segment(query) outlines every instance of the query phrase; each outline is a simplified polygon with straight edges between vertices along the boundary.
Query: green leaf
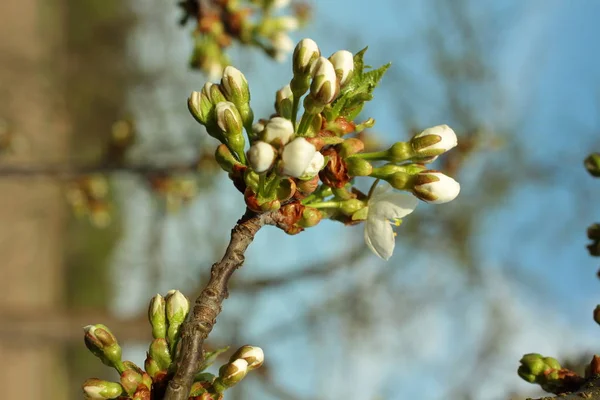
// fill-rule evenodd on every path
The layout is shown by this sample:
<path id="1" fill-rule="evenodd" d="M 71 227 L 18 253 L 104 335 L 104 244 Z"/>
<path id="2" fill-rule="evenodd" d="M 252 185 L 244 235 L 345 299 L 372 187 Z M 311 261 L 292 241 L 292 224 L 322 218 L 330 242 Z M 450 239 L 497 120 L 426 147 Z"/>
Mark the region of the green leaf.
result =
<path id="1" fill-rule="evenodd" d="M 219 355 L 225 352 L 229 349 L 229 345 L 225 347 L 221 348 L 211 352 L 206 352 L 205 355 L 204 360 L 199 369 L 200 372 L 203 371 L 212 365 L 216 360 Z"/>
<path id="2" fill-rule="evenodd" d="M 328 120 L 332 120 L 340 116 L 346 117 L 347 119 L 352 120 L 357 117 L 363 107 L 365 102 L 370 101 L 373 97 L 372 93 L 391 64 L 386 64 L 372 71 L 370 66 L 364 66 L 364 56 L 367 49 L 366 47 L 354 55 L 354 74 L 351 80 L 341 91 L 339 96 L 329 109 L 325 113 Z M 370 70 L 365 72 L 366 68 Z"/>

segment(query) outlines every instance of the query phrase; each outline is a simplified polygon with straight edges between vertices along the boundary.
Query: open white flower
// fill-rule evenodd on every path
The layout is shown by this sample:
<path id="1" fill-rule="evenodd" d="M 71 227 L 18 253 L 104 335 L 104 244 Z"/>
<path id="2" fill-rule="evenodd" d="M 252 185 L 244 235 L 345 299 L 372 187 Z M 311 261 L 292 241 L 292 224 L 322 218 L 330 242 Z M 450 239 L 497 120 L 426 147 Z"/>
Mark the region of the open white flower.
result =
<path id="1" fill-rule="evenodd" d="M 381 183 L 375 189 L 368 202 L 368 210 L 365 225 L 364 236 L 367 246 L 379 257 L 387 260 L 392 256 L 395 245 L 395 237 L 392 224 L 398 225 L 398 220 L 413 212 L 419 202 L 414 196 L 404 193 L 393 192 L 391 186 L 386 183 Z"/>

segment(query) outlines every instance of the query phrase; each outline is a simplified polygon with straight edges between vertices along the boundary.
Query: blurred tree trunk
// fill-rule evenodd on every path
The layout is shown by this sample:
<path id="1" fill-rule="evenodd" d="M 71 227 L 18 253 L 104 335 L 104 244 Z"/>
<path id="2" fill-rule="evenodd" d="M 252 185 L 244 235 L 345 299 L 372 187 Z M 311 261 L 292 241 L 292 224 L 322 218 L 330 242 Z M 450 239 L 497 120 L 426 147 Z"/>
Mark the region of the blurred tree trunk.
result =
<path id="1" fill-rule="evenodd" d="M 23 141 L 16 154 L 5 162 L 24 163 L 59 162 L 67 159 L 69 146 L 68 127 L 60 71 L 65 49 L 63 26 L 65 10 L 62 0 L 1 0 L 0 5 L 0 87 L 0 116 Z M 3 283 L 0 296 L 3 312 L 19 315 L 50 312 L 63 304 L 64 287 L 63 283 L 64 261 L 63 256 L 65 213 L 61 185 L 54 181 L 46 179 L 32 181 L 2 178 L 0 182 L 0 252 L 2 256 L 1 279 Z M 30 338 L 2 337 L 0 343 L 0 359 L 5 367 L 0 377 L 3 399 L 64 399 L 66 391 L 64 362 L 59 348 Z"/>

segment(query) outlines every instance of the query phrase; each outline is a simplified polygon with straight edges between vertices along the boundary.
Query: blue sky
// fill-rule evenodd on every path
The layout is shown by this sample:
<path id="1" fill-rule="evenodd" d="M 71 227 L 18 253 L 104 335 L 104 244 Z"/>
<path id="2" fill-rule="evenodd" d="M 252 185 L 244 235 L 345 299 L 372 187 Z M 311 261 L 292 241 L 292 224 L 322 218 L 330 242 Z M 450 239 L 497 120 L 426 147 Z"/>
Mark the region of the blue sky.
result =
<path id="1" fill-rule="evenodd" d="M 323 286 L 300 284 L 252 298 L 232 296 L 226 305 L 239 311 L 252 305 L 254 317 L 242 330 L 243 341 L 253 341 L 264 347 L 278 369 L 278 377 L 304 394 L 314 384 L 327 399 L 348 392 L 347 382 L 362 383 L 360 387 L 352 387 L 349 394 L 398 400 L 419 394 L 422 399 L 438 399 L 455 371 L 437 364 L 437 357 L 460 357 L 485 334 L 486 315 L 480 306 L 485 302 L 503 302 L 509 315 L 511 342 L 490 378 L 499 383 L 481 394 L 480 399 L 504 398 L 503 390 L 530 388 L 516 378 L 516 364 L 521 354 L 534 351 L 555 355 L 570 353 L 563 345 L 568 342 L 573 353 L 589 349 L 598 332 L 590 317 L 597 300 L 596 260 L 587 256 L 585 230 L 598 214 L 592 200 L 600 194 L 600 187 L 582 168 L 583 157 L 600 147 L 596 132 L 600 123 L 597 115 L 600 59 L 595 42 L 600 35 L 597 19 L 600 3 L 593 0 L 505 0 L 501 1 L 474 1 L 473 14 L 486 21 L 486 61 L 494 68 L 502 93 L 491 93 L 489 101 L 481 100 L 479 119 L 495 135 L 509 129 L 515 134 L 505 139 L 508 145 L 523 146 L 531 164 L 551 168 L 544 181 L 520 185 L 482 219 L 472 239 L 480 262 L 489 270 L 480 289 L 443 304 L 423 305 L 423 312 L 408 325 L 383 326 L 360 345 L 351 368 L 335 359 L 342 322 L 336 320 L 322 326 L 317 339 L 304 331 L 279 344 L 261 343 L 269 329 L 300 317 L 306 308 L 323 300 Z M 367 60 L 375 66 L 392 60 L 392 66 L 409 78 L 404 90 L 423 127 L 449 122 L 447 111 L 439 106 L 439 83 L 433 78 L 428 56 L 423 49 L 422 34 L 434 16 L 427 1 L 371 1 L 367 3 L 330 0 L 315 2 L 315 21 L 309 28 L 293 35 L 294 39 L 313 37 L 326 55 L 344 47 L 355 51 L 369 44 Z M 142 90 L 132 92 L 132 106 L 149 141 L 169 130 L 172 142 L 185 144 L 186 136 L 180 133 L 193 125 L 180 100 L 203 85 L 203 78 L 185 70 L 190 38 L 168 18 L 158 24 L 146 15 L 131 42 L 139 64 L 151 71 L 170 71 L 150 92 Z M 166 218 L 160 227 L 160 267 L 164 275 L 162 290 L 185 286 L 197 278 L 197 270 L 188 267 L 206 268 L 218 255 L 211 251 L 214 242 L 221 243 L 241 213 L 242 199 L 224 180 L 220 198 L 204 194 L 187 210 Z M 248 262 L 239 276 L 271 275 L 304 263 L 330 257 L 361 240 L 360 227 L 348 229 L 334 223 L 325 223 L 294 238 L 272 228 L 260 233 L 248 252 Z M 453 284 L 459 292 L 465 286 L 440 256 L 420 256 L 409 262 L 403 259 L 402 233 L 400 228 L 396 256 L 388 266 L 373 257 L 356 273 L 366 283 L 377 268 L 404 268 L 400 285 L 416 285 L 423 290 L 441 290 Z M 115 266 L 131 263 L 129 249 L 150 247 L 155 206 L 142 189 L 133 182 L 121 182 L 126 232 L 123 246 L 115 253 Z M 276 65 L 257 52 L 241 51 L 234 59 L 247 76 L 254 95 L 252 104 L 256 115 L 269 115 L 275 91 L 289 81 L 290 61 Z M 364 115 L 376 118 L 376 128 L 388 143 L 407 137 L 398 124 L 398 95 L 381 87 Z M 172 114 L 157 127 L 141 101 L 155 101 Z M 500 168 L 512 162 L 501 148 L 474 161 L 474 166 L 492 162 Z M 506 264 L 536 278 L 534 285 L 507 280 Z M 382 319 L 401 305 L 387 304 L 385 294 L 378 294 Z M 461 196 L 476 192 L 478 183 L 466 175 Z M 331 367 L 327 380 L 312 373 L 318 363 Z M 148 298 L 148 287 L 138 287 L 139 305 Z M 228 336 L 225 323 L 215 329 L 214 337 Z M 448 319 L 458 306 L 465 309 L 460 319 Z M 330 284 L 325 295 L 333 296 L 342 289 Z M 439 212 L 462 206 L 460 198 Z M 206 235 L 201 243 L 188 239 L 196 234 Z M 426 375 L 433 368 L 441 374 L 434 379 Z M 218 209 L 207 209 L 206 203 L 218 201 Z M 298 352 L 315 356 L 297 360 Z M 496 94 L 504 99 L 499 105 L 493 101 Z M 131 312 L 142 307 L 131 302 Z M 421 207 L 415 212 L 428 212 L 429 207 Z M 206 234 L 206 224 L 216 227 Z M 351 272 L 339 278 L 352 278 Z"/>

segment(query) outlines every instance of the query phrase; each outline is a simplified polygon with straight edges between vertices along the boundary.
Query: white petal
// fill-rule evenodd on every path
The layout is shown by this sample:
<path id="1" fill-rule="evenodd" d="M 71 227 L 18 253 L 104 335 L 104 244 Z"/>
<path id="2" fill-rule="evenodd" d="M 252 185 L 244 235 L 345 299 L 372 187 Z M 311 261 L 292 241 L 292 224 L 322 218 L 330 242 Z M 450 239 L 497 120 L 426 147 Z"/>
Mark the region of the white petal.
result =
<path id="1" fill-rule="evenodd" d="M 391 224 L 386 220 L 377 218 L 369 215 L 365 224 L 364 238 L 367 245 L 377 256 L 386 260 L 390 258 L 393 253 L 395 245 L 395 240 Z"/>
<path id="2" fill-rule="evenodd" d="M 385 183 L 376 187 L 369 201 L 369 206 L 370 208 L 369 215 L 375 217 L 382 219 L 387 219 L 402 218 L 414 211 L 419 201 L 413 196 L 409 194 L 390 191 L 391 187 L 389 184 Z"/>

